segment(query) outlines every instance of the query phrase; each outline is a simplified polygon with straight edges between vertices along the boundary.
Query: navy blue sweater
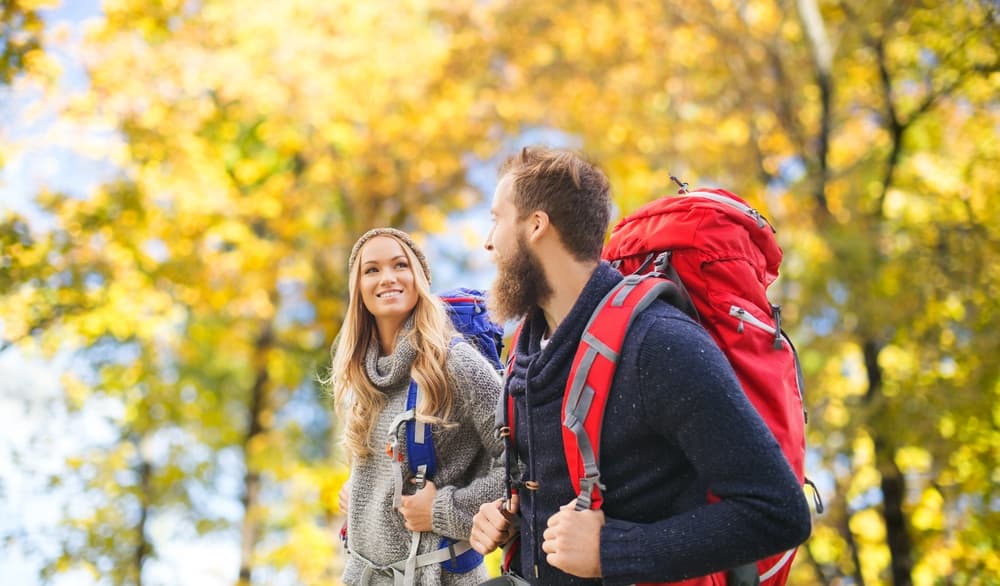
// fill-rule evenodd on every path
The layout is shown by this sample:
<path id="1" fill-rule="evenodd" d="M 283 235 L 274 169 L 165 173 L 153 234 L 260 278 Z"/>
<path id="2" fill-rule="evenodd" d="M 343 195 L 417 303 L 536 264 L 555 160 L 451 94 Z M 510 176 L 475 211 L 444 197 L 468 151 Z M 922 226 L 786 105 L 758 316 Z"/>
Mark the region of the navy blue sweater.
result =
<path id="1" fill-rule="evenodd" d="M 810 513 L 804 494 L 772 435 L 744 395 L 728 361 L 701 327 L 671 305 L 657 301 L 635 319 L 625 340 L 606 409 L 600 451 L 606 523 L 601 533 L 601 566 L 605 584 L 680 580 L 738 566 L 796 546 L 807 538 L 810 530 Z M 602 262 L 544 350 L 539 347 L 546 325 L 540 310 L 527 319 L 517 344 L 515 362 L 507 383 L 516 408 L 516 449 L 519 459 L 539 486 L 538 491 L 521 490 L 521 548 L 513 569 L 534 583 L 547 585 L 602 583 L 570 576 L 548 565 L 539 545 L 549 517 L 575 497 L 568 475 L 561 436 L 561 403 L 571 364 L 586 323 L 603 296 L 623 278 L 616 270 Z M 708 489 L 721 500 L 713 505 L 705 502 Z"/>

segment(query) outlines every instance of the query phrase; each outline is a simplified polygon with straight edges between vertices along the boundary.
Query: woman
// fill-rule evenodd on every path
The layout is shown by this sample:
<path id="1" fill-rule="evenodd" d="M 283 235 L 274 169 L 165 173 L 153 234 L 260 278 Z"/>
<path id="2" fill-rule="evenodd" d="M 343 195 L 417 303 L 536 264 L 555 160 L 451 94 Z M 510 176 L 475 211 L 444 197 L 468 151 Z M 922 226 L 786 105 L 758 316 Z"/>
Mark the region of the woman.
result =
<path id="1" fill-rule="evenodd" d="M 349 308 L 333 352 L 331 380 L 338 411 L 344 422 L 346 449 L 351 458 L 347 535 L 348 557 L 343 576 L 345 584 L 394 584 L 394 577 L 413 584 L 472 585 L 487 578 L 482 563 L 467 572 L 452 560 L 453 555 L 467 563 L 474 550 L 465 554 L 472 518 L 482 503 L 498 499 L 503 493 L 502 469 L 490 471 L 490 461 L 502 452 L 502 443 L 494 437 L 494 411 L 501 388 L 498 374 L 481 354 L 457 335 L 440 301 L 430 293 L 430 271 L 423 253 L 405 232 L 390 228 L 377 228 L 366 233 L 355 243 L 349 259 Z M 400 425 L 412 379 L 420 390 L 415 412 L 416 420 L 431 423 L 437 465 L 435 475 L 420 488 L 407 467 L 405 425 Z M 402 452 L 403 463 L 386 454 L 387 443 L 395 446 L 393 456 Z"/>

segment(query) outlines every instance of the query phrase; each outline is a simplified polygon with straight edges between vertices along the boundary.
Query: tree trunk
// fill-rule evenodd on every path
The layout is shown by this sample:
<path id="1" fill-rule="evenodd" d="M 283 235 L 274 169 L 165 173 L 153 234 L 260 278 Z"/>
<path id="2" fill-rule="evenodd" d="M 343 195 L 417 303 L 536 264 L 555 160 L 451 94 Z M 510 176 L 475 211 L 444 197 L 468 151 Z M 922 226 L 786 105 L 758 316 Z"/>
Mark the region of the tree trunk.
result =
<path id="1" fill-rule="evenodd" d="M 260 530 L 257 507 L 261 488 L 261 479 L 253 458 L 253 445 L 267 431 L 262 419 L 267 403 L 267 395 L 269 384 L 269 375 L 267 367 L 267 356 L 274 342 L 271 324 L 267 323 L 256 343 L 253 363 L 257 373 L 251 392 L 248 417 L 249 423 L 243 446 L 245 466 L 244 489 L 241 501 L 244 509 L 244 516 L 241 534 L 241 558 L 238 584 L 250 585 L 253 567 L 253 554 Z"/>
<path id="2" fill-rule="evenodd" d="M 151 549 L 146 537 L 145 529 L 147 524 L 150 503 L 152 499 L 150 494 L 151 486 L 152 467 L 143 454 L 140 448 L 141 463 L 139 467 L 140 487 L 140 515 L 136 530 L 138 540 L 136 545 L 134 557 L 135 561 L 135 585 L 142 586 L 143 581 L 143 569 L 144 563 Z"/>
<path id="3" fill-rule="evenodd" d="M 850 511 L 845 499 L 844 505 L 842 533 L 846 541 L 850 554 L 853 566 L 853 574 L 854 582 L 859 586 L 864 586 L 866 585 L 862 571 L 858 546 L 856 541 L 850 528 Z"/>
<path id="4" fill-rule="evenodd" d="M 878 468 L 881 474 L 881 487 L 883 495 L 884 510 L 883 514 L 886 526 L 888 544 L 891 555 L 891 563 L 892 585 L 897 586 L 912 586 L 912 544 L 908 531 L 903 509 L 905 494 L 905 478 L 895 463 L 892 449 L 880 449 L 876 438 L 876 455 Z"/>
<path id="5" fill-rule="evenodd" d="M 881 487 L 883 499 L 883 516 L 886 528 L 886 539 L 890 551 L 892 582 L 893 586 L 912 586 L 913 555 L 912 546 L 903 509 L 905 494 L 905 480 L 894 459 L 895 449 L 882 433 L 876 420 L 870 427 L 875 448 L 876 465 L 881 475 Z M 878 359 L 882 344 L 870 339 L 863 343 L 864 360 L 869 383 L 866 399 L 870 405 L 880 395 L 883 378 Z"/>
<path id="6" fill-rule="evenodd" d="M 832 129 L 832 107 L 833 83 L 832 72 L 833 52 L 819 8 L 816 0 L 797 0 L 797 8 L 807 36 L 816 70 L 816 81 L 820 91 L 821 109 L 821 126 L 816 145 L 817 175 L 814 187 L 814 196 L 819 217 L 829 216 L 829 208 L 825 193 L 825 189 L 829 176 L 829 147 Z"/>

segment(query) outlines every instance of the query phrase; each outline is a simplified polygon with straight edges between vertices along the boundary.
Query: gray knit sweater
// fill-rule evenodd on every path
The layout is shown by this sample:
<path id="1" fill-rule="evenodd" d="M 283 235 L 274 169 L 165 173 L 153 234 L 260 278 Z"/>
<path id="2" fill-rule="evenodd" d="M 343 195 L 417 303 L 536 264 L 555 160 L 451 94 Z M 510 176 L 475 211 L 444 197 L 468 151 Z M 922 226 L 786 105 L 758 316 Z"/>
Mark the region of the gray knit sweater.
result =
<path id="1" fill-rule="evenodd" d="M 492 460 L 502 453 L 502 443 L 494 437 L 494 411 L 501 389 L 500 377 L 477 350 L 465 342 L 459 342 L 449 350 L 446 368 L 453 393 L 452 427 L 433 426 L 433 438 L 437 460 L 437 471 L 433 479 L 438 491 L 433 504 L 433 533 L 422 533 L 419 554 L 438 549 L 442 536 L 456 539 L 467 539 L 471 530 L 472 518 L 481 504 L 501 497 L 503 493 L 503 468 L 490 466 Z M 403 516 L 393 508 L 394 485 L 393 470 L 390 459 L 381 448 L 387 443 L 390 424 L 404 410 L 415 351 L 403 330 L 392 355 L 380 357 L 376 347 L 370 349 L 366 362 L 367 373 L 376 387 L 386 394 L 388 401 L 372 430 L 373 453 L 352 462 L 347 544 L 356 555 L 348 556 L 342 580 L 348 585 L 359 584 L 366 564 L 359 556 L 379 565 L 387 565 L 407 558 L 411 542 L 411 532 L 405 528 Z M 416 583 L 422 585 L 475 585 L 487 578 L 484 565 L 465 574 L 453 574 L 434 564 L 417 569 Z M 372 575 L 370 584 L 387 586 L 393 583 L 390 570 Z M 399 446 L 406 446 L 404 425 L 398 431 Z M 407 482 L 404 491 L 411 495 L 414 487 Z M 404 474 L 409 464 L 403 463 Z"/>

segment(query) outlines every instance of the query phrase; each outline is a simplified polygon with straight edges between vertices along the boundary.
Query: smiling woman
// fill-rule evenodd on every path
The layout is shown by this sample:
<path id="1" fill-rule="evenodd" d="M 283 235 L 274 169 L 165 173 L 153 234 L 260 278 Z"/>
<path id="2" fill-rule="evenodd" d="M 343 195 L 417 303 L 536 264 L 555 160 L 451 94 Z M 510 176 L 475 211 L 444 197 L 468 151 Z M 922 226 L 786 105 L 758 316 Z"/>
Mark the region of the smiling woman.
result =
<path id="1" fill-rule="evenodd" d="M 348 556 L 342 581 L 347 584 L 444 584 L 453 585 L 478 584 L 487 577 L 480 557 L 468 544 L 472 516 L 482 503 L 497 499 L 503 492 L 502 469 L 486 472 L 503 447 L 493 435 L 493 412 L 501 389 L 498 374 L 485 358 L 457 334 L 439 299 L 430 292 L 430 268 L 423 253 L 407 233 L 391 228 L 378 228 L 365 233 L 354 245 L 349 260 L 349 300 L 347 314 L 333 353 L 330 381 L 345 431 L 344 443 L 351 458 L 351 479 L 340 500 L 348 515 L 345 544 Z M 433 464 L 422 470 L 413 464 L 425 454 L 409 453 L 416 444 L 430 445 Z M 432 443 L 414 438 L 430 423 Z"/>
<path id="2" fill-rule="evenodd" d="M 363 303 L 370 313 L 374 316 L 380 336 L 380 344 L 383 354 L 391 354 L 395 343 L 396 334 L 417 303 L 418 298 L 414 273 L 409 259 L 404 250 L 404 245 L 391 236 L 377 236 L 366 242 L 360 251 L 360 266 L 361 274 L 359 287 Z"/>

